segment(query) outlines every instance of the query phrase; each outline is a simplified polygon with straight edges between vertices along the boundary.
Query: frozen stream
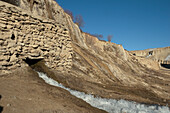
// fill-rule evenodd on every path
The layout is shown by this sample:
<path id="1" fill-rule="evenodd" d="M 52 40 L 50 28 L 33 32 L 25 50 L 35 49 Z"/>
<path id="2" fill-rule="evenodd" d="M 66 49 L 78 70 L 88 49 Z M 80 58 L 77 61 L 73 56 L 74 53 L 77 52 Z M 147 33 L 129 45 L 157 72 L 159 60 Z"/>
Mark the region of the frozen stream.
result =
<path id="1" fill-rule="evenodd" d="M 84 92 L 80 92 L 78 91 L 72 90 L 69 88 L 64 87 L 63 85 L 52 79 L 47 77 L 47 75 L 43 73 L 39 72 L 38 73 L 40 78 L 42 78 L 47 83 L 51 85 L 59 87 L 64 89 L 68 91 L 73 95 L 81 99 L 82 99 L 88 103 L 92 106 L 106 111 L 110 113 L 142 113 L 170 113 L 170 111 L 168 107 L 166 106 L 158 106 L 154 105 L 148 106 L 144 104 L 140 104 L 132 101 L 120 100 L 111 99 L 99 98 L 99 97 L 97 98 L 92 95 L 85 94 Z"/>

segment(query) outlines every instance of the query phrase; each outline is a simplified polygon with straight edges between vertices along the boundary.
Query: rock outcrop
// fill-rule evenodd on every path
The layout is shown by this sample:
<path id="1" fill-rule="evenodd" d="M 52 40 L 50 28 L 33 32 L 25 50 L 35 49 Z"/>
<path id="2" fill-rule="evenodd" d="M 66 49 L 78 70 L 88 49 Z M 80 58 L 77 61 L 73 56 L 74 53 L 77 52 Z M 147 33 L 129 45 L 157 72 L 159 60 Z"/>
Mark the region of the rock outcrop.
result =
<path id="1" fill-rule="evenodd" d="M 69 15 L 65 13 L 63 9 L 55 2 L 57 1 L 51 0 L 40 0 L 42 1 L 36 0 L 20 0 L 20 4 L 19 7 L 21 7 L 23 9 L 27 10 L 33 15 L 38 15 L 45 19 L 45 18 L 49 18 L 50 19 L 55 20 L 55 22 L 57 22 L 63 25 L 67 26 L 68 30 L 69 28 L 69 32 L 71 39 L 74 41 L 72 42 L 80 43 L 78 44 L 85 46 L 83 47 L 87 47 L 85 43 L 84 42 L 85 39 L 84 38 L 82 35 L 82 33 L 78 26 L 78 25 L 75 24 Z"/>
<path id="2" fill-rule="evenodd" d="M 131 51 L 133 55 L 138 56 L 144 58 L 150 59 L 159 63 L 160 64 L 170 64 L 170 47 L 166 47 L 162 48 L 157 48 L 151 49 L 141 50 L 135 51 Z"/>

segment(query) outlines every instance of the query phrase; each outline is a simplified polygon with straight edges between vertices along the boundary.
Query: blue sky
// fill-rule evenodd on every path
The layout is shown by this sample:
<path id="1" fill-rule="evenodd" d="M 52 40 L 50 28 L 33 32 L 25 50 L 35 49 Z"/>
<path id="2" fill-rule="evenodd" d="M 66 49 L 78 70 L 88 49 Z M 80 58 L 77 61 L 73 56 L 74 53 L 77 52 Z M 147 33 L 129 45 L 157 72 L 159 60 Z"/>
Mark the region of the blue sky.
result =
<path id="1" fill-rule="evenodd" d="M 67 9 L 73 12 L 74 16 L 80 14 L 82 15 L 85 23 L 84 28 L 81 29 L 85 32 L 88 32 L 94 34 L 96 33 L 104 35 L 104 36 L 103 40 L 107 40 L 106 36 L 110 34 L 114 36 L 112 40 L 112 42 L 119 44 L 122 44 L 125 49 L 130 50 L 141 50 L 150 48 L 154 48 L 165 47 L 170 46 L 170 0 L 56 0 L 63 9 Z"/>

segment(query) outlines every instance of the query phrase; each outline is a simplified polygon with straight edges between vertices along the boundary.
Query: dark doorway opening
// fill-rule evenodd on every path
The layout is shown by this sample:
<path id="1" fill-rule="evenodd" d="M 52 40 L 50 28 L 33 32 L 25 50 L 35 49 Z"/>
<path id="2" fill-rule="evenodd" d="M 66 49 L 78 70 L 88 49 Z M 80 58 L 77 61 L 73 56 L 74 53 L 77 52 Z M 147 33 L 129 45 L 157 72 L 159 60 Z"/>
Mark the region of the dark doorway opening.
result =
<path id="1" fill-rule="evenodd" d="M 26 58 L 24 61 L 30 66 L 36 64 L 44 59 L 34 59 Z"/>
<path id="2" fill-rule="evenodd" d="M 165 68 L 170 69 L 170 64 L 161 64 L 161 66 Z"/>
<path id="3" fill-rule="evenodd" d="M 153 51 L 151 51 L 150 50 L 149 55 L 153 55 Z"/>
<path id="4" fill-rule="evenodd" d="M 3 109 L 2 105 L 1 107 L 0 105 L 0 113 L 2 113 Z"/>

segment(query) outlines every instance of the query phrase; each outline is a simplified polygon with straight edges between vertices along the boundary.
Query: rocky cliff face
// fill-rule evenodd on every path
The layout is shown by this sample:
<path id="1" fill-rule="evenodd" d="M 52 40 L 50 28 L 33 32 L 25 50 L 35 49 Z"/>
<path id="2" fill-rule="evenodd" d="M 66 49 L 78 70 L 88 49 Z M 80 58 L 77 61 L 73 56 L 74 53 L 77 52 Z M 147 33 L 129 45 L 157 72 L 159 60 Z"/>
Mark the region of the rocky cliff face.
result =
<path id="1" fill-rule="evenodd" d="M 21 7 L 23 9 L 27 10 L 32 13 L 30 14 L 37 15 L 38 15 L 42 17 L 43 18 L 48 18 L 54 20 L 59 23 L 66 26 L 69 30 L 70 37 L 71 37 L 73 41 L 79 43 L 85 47 L 87 46 L 85 45 L 83 37 L 79 28 L 72 20 L 68 14 L 64 13 L 64 10 L 55 2 L 57 1 L 51 0 L 20 0 L 20 4 L 19 7 Z"/>
<path id="2" fill-rule="evenodd" d="M 170 64 L 170 58 L 169 60 L 170 52 L 170 47 L 166 47 L 164 48 L 157 48 L 151 49 L 141 50 L 135 51 L 131 51 L 134 55 L 145 58 L 153 60 L 159 62 L 157 63 L 166 64 Z"/>
<path id="3" fill-rule="evenodd" d="M 148 59 L 135 56 L 130 52 L 124 50 L 123 46 L 114 43 L 97 40 L 99 39 L 86 33 L 81 32 L 77 25 L 73 23 L 71 19 L 55 1 L 51 0 L 20 0 L 20 8 L 1 2 L 0 9 L 0 33 L 1 35 L 0 39 L 1 49 L 0 47 L 1 55 L 0 64 L 1 74 L 12 72 L 11 70 L 18 67 L 22 68 L 23 65 L 34 64 L 43 59 L 47 67 L 54 72 L 55 79 L 62 83 L 66 86 L 77 90 L 107 98 L 125 99 L 145 103 L 166 105 L 166 103 L 170 105 L 169 100 L 170 95 L 169 82 L 170 80 L 169 71 L 159 70 L 158 62 Z M 55 74 L 59 71 L 63 72 L 59 74 Z"/>
<path id="4" fill-rule="evenodd" d="M 57 22 L 61 23 L 59 24 L 64 24 L 65 26 L 66 22 L 66 17 L 63 9 L 53 0 L 17 0 L 21 2 L 20 3 L 19 7 L 23 9 L 28 11 L 29 12 L 33 15 L 37 15 L 35 16 L 39 15 L 40 17 L 46 19 L 44 18 L 48 18 L 56 21 Z"/>

